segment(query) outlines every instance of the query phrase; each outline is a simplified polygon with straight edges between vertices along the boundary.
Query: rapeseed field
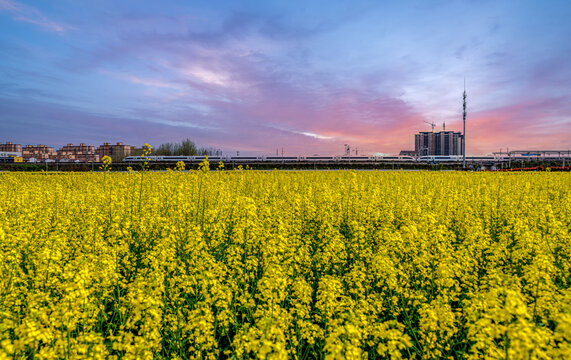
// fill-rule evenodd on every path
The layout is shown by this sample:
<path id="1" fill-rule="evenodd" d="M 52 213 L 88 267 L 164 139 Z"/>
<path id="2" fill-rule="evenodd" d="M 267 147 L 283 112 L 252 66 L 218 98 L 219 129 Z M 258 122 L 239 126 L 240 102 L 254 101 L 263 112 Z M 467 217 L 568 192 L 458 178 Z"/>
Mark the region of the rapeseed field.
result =
<path id="1" fill-rule="evenodd" d="M 216 359 L 220 358 L 243 359 L 571 359 L 571 175 L 564 173 L 511 173 L 300 171 L 182 171 L 184 165 L 166 173 L 140 172 L 115 173 L 104 171 L 92 173 L 0 173 L 0 359 Z"/>

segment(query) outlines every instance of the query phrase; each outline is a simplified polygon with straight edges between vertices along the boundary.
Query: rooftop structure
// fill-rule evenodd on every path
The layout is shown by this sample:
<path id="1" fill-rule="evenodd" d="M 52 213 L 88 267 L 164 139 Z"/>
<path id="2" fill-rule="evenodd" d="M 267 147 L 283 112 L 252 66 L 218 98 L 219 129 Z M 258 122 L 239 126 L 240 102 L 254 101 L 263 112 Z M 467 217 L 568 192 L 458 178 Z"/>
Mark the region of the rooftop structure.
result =
<path id="1" fill-rule="evenodd" d="M 416 150 L 401 150 L 399 154 L 399 156 L 417 156 L 417 154 Z"/>

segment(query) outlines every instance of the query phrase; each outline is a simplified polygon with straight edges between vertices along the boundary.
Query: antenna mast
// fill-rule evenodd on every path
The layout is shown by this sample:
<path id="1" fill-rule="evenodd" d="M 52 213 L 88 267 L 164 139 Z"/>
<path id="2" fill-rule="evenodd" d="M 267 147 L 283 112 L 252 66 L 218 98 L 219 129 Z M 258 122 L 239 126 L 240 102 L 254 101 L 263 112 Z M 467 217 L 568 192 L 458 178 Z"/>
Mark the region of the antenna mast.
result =
<path id="1" fill-rule="evenodd" d="M 466 167 L 466 97 L 467 97 L 466 93 L 465 78 L 464 77 L 464 82 L 463 103 L 463 131 L 462 144 L 463 164 L 463 169 L 467 168 Z"/>

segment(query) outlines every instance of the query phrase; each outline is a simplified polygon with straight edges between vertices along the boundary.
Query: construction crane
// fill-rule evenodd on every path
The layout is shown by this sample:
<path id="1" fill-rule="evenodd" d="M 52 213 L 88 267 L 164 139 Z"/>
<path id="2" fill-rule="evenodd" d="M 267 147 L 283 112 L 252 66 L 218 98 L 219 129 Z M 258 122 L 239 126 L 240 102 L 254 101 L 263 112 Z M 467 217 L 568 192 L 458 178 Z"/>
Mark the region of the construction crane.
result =
<path id="1" fill-rule="evenodd" d="M 426 123 L 430 125 L 431 125 L 432 128 L 432 132 L 434 132 L 434 127 L 437 125 L 433 122 L 431 122 L 423 121 Z"/>

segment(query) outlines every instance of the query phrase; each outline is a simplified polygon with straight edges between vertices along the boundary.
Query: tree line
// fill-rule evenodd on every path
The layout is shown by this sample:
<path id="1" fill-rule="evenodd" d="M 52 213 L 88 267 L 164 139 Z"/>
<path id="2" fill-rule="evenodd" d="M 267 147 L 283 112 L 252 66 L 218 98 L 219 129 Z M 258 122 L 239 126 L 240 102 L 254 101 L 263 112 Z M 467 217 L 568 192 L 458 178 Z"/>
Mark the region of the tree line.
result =
<path id="1" fill-rule="evenodd" d="M 170 142 L 164 143 L 153 149 L 152 155 L 159 156 L 189 156 L 206 155 L 208 156 L 219 155 L 223 154 L 221 150 L 210 147 L 197 147 L 195 143 L 189 139 L 186 139 L 179 143 L 172 143 Z"/>

